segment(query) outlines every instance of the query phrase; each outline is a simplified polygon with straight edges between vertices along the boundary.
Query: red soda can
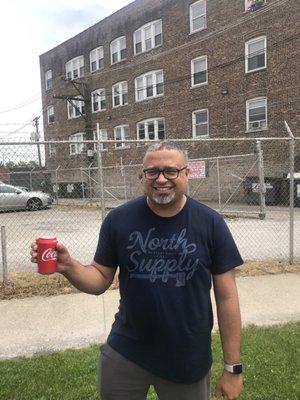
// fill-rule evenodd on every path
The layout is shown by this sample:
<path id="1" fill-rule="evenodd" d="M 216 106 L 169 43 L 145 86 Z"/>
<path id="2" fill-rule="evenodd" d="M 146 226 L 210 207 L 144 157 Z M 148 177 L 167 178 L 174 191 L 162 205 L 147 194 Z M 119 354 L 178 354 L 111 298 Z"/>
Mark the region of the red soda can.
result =
<path id="1" fill-rule="evenodd" d="M 57 253 L 56 249 L 57 239 L 54 237 L 48 237 L 44 236 L 46 237 L 41 237 L 37 239 L 37 256 L 38 272 L 41 274 L 51 274 L 57 271 Z"/>

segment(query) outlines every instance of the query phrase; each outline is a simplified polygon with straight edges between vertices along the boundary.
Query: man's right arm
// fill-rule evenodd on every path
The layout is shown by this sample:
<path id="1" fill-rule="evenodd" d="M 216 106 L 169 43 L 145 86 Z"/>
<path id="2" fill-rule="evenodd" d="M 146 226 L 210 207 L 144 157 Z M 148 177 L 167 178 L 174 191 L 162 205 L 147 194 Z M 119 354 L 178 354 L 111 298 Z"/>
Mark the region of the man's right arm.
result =
<path id="1" fill-rule="evenodd" d="M 98 295 L 104 293 L 109 287 L 113 281 L 115 275 L 116 269 L 99 264 L 94 261 L 90 265 L 86 266 L 71 257 L 66 247 L 62 243 L 58 242 L 56 247 L 57 253 L 57 271 L 66 277 L 74 287 L 85 293 Z M 31 261 L 35 263 L 37 262 L 37 245 L 36 241 L 31 244 Z"/>

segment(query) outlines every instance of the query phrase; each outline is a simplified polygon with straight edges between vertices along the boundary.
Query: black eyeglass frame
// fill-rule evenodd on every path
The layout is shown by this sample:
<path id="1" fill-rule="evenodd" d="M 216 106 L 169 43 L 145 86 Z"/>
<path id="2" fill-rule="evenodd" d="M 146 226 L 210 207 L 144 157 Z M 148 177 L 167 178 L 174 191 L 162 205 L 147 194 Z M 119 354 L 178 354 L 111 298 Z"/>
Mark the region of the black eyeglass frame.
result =
<path id="1" fill-rule="evenodd" d="M 161 173 L 163 174 L 164 178 L 169 180 L 173 180 L 177 179 L 181 171 L 182 171 L 188 167 L 189 166 L 185 166 L 180 169 L 176 168 L 167 168 L 163 169 L 155 168 L 144 169 L 143 172 L 144 175 L 147 180 L 154 180 L 158 179 Z M 165 175 L 166 171 L 170 170 L 168 171 L 172 170 L 174 173 L 176 170 L 177 176 L 172 178 L 171 178 Z M 150 171 L 154 171 L 158 174 L 155 177 L 151 178 L 147 177 L 146 173 Z"/>

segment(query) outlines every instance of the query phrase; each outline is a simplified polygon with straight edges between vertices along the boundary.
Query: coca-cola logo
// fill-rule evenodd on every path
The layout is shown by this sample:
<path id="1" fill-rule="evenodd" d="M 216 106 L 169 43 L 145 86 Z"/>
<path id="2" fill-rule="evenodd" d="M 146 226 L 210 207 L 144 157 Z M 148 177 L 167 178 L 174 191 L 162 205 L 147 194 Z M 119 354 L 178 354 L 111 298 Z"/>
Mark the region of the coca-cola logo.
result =
<path id="1" fill-rule="evenodd" d="M 42 259 L 44 261 L 56 260 L 57 258 L 57 254 L 56 250 L 52 249 L 53 248 L 49 248 L 45 250 L 42 254 L 41 260 Z"/>

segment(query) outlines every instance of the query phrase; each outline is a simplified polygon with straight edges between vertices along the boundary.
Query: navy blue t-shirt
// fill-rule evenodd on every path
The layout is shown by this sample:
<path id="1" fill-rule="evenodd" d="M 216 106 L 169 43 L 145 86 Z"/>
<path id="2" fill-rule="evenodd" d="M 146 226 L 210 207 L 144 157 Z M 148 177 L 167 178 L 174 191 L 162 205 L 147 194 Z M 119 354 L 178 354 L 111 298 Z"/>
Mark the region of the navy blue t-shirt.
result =
<path id="1" fill-rule="evenodd" d="M 212 309 L 210 300 L 211 274 L 221 274 L 243 263 L 227 225 L 218 213 L 204 205 L 188 197 L 185 205 L 179 213 L 172 217 L 159 217 L 147 205 L 146 197 L 140 197 L 111 211 L 104 220 L 101 228 L 98 245 L 94 259 L 98 263 L 108 267 L 120 267 L 120 304 L 107 343 L 123 356 L 152 373 L 165 379 L 179 383 L 194 383 L 206 375 L 212 364 L 211 347 L 211 331 L 213 323 Z"/>

